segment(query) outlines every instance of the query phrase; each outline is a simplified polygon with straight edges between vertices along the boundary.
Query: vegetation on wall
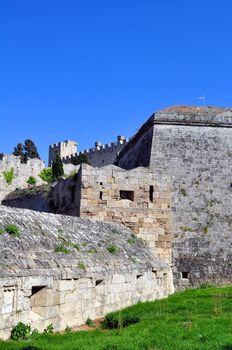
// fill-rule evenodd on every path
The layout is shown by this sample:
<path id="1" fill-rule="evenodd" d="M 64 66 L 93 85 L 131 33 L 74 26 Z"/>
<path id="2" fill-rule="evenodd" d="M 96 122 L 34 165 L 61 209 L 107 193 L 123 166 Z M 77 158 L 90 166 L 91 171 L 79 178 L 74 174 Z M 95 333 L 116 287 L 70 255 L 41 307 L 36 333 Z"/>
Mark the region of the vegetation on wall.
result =
<path id="1" fill-rule="evenodd" d="M 28 184 L 32 186 L 35 186 L 36 184 L 36 178 L 34 176 L 30 176 L 27 181 Z"/>
<path id="2" fill-rule="evenodd" d="M 52 183 L 53 182 L 53 178 L 52 169 L 53 168 L 50 167 L 42 169 L 40 173 L 39 172 L 39 177 L 44 181 L 48 183 Z"/>
<path id="3" fill-rule="evenodd" d="M 14 172 L 14 168 L 12 167 L 11 169 L 4 171 L 3 172 L 3 176 L 7 184 L 10 185 L 15 177 Z"/>

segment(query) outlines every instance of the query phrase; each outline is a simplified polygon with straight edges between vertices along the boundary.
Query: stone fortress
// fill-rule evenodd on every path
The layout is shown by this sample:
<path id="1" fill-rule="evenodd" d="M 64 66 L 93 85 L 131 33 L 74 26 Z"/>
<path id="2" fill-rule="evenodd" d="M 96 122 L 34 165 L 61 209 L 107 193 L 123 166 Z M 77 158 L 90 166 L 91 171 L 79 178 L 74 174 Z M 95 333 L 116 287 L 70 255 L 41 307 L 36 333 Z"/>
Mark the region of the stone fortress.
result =
<path id="1" fill-rule="evenodd" d="M 69 163 L 76 152 L 76 142 L 70 140 L 49 147 L 49 162 L 53 160 L 55 150 L 59 152 L 63 160 L 66 173 L 75 171 L 75 175 L 59 180 L 46 195 L 37 192 L 27 194 L 23 197 L 5 197 L 0 208 L 0 228 L 9 223 L 15 223 L 20 229 L 22 239 L 9 237 L 5 232 L 0 235 L 0 244 L 4 253 L 1 257 L 0 282 L 0 309 L 2 313 L 0 324 L 0 336 L 8 336 L 11 326 L 21 320 L 28 322 L 39 329 L 52 322 L 57 330 L 83 323 L 87 317 L 102 317 L 105 313 L 142 300 L 150 300 L 166 296 L 176 290 L 198 286 L 202 283 L 231 283 L 232 267 L 231 201 L 232 189 L 231 169 L 232 143 L 232 108 L 178 106 L 174 106 L 153 114 L 130 140 L 119 136 L 117 144 L 106 147 L 96 144 L 95 149 L 87 152 L 89 164 L 75 166 Z M 0 163 L 0 169 L 7 169 L 6 155 Z M 60 243 L 70 252 L 56 251 Z M 27 178 L 32 172 L 32 165 L 28 166 Z M 21 258 L 26 254 L 26 259 Z"/>

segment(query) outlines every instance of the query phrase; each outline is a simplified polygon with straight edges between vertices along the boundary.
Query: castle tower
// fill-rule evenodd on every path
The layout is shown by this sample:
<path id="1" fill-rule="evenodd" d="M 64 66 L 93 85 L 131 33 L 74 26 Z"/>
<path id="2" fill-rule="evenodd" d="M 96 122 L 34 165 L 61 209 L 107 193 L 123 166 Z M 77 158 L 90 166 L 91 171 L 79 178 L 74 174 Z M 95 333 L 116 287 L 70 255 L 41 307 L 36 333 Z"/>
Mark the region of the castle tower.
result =
<path id="1" fill-rule="evenodd" d="M 67 140 L 65 141 L 50 145 L 49 148 L 49 158 L 48 165 L 51 166 L 53 161 L 55 157 L 55 153 L 58 152 L 59 156 L 60 154 L 61 159 L 65 157 L 70 156 L 73 154 L 77 153 L 77 147 L 78 143 L 75 141 Z"/>

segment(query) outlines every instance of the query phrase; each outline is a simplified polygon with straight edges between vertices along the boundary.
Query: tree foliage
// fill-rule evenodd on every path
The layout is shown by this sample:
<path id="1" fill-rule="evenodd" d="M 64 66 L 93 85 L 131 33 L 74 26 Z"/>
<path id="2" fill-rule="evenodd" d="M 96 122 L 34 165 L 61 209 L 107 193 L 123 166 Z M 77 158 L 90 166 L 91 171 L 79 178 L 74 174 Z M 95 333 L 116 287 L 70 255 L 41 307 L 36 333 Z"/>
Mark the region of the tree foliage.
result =
<path id="1" fill-rule="evenodd" d="M 40 159 L 40 157 L 36 147 L 33 141 L 29 139 L 27 139 L 26 141 L 25 139 L 24 146 L 24 152 L 27 158 L 31 158 L 33 159 L 35 158 Z"/>
<path id="2" fill-rule="evenodd" d="M 33 159 L 35 158 L 40 159 L 40 157 L 36 147 L 33 141 L 29 139 L 28 139 L 24 141 L 24 144 L 20 143 L 18 143 L 14 149 L 13 154 L 16 156 L 20 156 L 21 158 L 21 163 L 26 163 L 28 159 L 29 158 Z"/>
<path id="3" fill-rule="evenodd" d="M 54 179 L 59 179 L 64 175 L 63 164 L 60 156 L 56 151 L 54 162 L 53 160 L 52 167 L 52 174 Z"/>

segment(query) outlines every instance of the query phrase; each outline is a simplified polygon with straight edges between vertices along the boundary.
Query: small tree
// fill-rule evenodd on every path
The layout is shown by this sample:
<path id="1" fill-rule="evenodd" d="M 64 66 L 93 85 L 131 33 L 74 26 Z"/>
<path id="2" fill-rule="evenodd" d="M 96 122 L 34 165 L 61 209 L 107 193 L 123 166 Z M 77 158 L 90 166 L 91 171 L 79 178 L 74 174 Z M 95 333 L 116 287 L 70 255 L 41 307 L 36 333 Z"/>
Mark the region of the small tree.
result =
<path id="1" fill-rule="evenodd" d="M 4 154 L 2 153 L 0 153 L 0 160 L 2 160 L 4 156 Z"/>
<path id="2" fill-rule="evenodd" d="M 53 160 L 52 167 L 52 174 L 54 179 L 59 179 L 64 175 L 63 164 L 60 156 L 56 151 L 54 162 Z"/>
<path id="3" fill-rule="evenodd" d="M 36 158 L 40 159 L 40 157 L 36 147 L 33 141 L 29 139 L 27 139 L 26 141 L 25 139 L 24 146 L 24 153 L 27 158 L 32 158 L 32 159 Z"/>
<path id="4" fill-rule="evenodd" d="M 27 181 L 28 185 L 35 186 L 36 184 L 36 178 L 34 176 L 30 176 Z"/>
<path id="5" fill-rule="evenodd" d="M 18 156 L 22 157 L 21 158 L 21 163 L 25 163 L 27 162 L 27 158 L 25 154 L 24 153 L 24 147 L 22 143 L 18 143 L 16 147 L 14 147 L 13 155 Z"/>

